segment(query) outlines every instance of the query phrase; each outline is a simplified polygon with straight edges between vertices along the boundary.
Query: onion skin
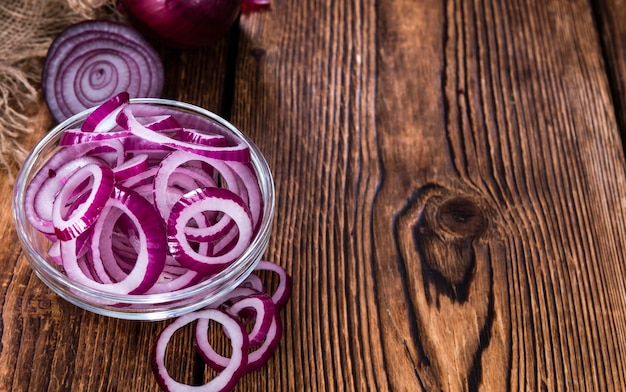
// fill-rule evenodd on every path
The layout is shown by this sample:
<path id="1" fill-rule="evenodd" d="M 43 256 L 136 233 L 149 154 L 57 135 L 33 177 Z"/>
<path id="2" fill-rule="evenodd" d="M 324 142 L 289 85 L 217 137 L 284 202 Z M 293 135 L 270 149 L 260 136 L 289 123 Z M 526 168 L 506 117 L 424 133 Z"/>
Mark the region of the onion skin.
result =
<path id="1" fill-rule="evenodd" d="M 242 0 L 122 0 L 121 5 L 128 14 L 132 23 L 148 37 L 163 46 L 184 49 L 206 46 L 214 43 L 224 36 L 236 20 L 241 10 Z"/>

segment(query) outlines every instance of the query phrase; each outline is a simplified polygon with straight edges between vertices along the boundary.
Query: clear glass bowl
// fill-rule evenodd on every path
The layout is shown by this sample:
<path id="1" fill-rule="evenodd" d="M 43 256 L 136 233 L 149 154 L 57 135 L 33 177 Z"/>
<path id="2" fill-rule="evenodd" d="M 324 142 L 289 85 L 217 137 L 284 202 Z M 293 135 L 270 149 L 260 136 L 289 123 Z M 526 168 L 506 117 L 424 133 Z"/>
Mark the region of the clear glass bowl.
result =
<path id="1" fill-rule="evenodd" d="M 31 225 L 25 215 L 25 191 L 32 178 L 54 153 L 60 149 L 58 142 L 64 129 L 78 128 L 93 109 L 87 110 L 73 116 L 55 127 L 35 146 L 26 159 L 17 176 L 13 194 L 13 215 L 17 232 L 29 264 L 41 281 L 65 300 L 84 309 L 101 315 L 132 320 L 161 320 L 179 316 L 204 307 L 217 301 L 243 282 L 254 269 L 266 250 L 269 240 L 274 213 L 275 196 L 273 179 L 268 165 L 262 154 L 250 139 L 228 122 L 215 114 L 194 105 L 176 101 L 161 99 L 140 98 L 131 100 L 131 103 L 139 103 L 159 106 L 162 110 L 186 113 L 185 117 L 193 124 L 182 124 L 191 127 L 202 123 L 222 132 L 227 136 L 240 139 L 249 146 L 251 157 L 251 161 L 258 178 L 264 206 L 260 229 L 248 248 L 239 258 L 224 270 L 208 279 L 193 286 L 170 293 L 138 295 L 127 295 L 113 294 L 93 289 L 70 279 L 57 264 L 47 256 L 51 241 Z"/>

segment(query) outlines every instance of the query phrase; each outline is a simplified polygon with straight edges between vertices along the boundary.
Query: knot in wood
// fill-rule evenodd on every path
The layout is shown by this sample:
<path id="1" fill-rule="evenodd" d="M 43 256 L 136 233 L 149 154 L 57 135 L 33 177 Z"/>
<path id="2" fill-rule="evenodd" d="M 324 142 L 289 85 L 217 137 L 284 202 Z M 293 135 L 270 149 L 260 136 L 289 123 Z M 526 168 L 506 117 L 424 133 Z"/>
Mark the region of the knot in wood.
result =
<path id="1" fill-rule="evenodd" d="M 484 212 L 474 199 L 464 196 L 437 195 L 426 200 L 422 213 L 414 228 L 414 240 L 418 251 L 422 256 L 424 262 L 450 284 L 457 285 L 465 283 L 469 277 L 474 263 L 475 257 L 473 243 L 487 228 L 487 220 Z"/>
<path id="2" fill-rule="evenodd" d="M 260 47 L 252 47 L 254 48 L 250 49 L 250 53 L 256 60 L 260 60 L 266 55 L 266 51 L 264 48 Z"/>
<path id="3" fill-rule="evenodd" d="M 451 235 L 459 237 L 475 237 L 480 235 L 486 228 L 487 222 L 482 210 L 473 200 L 467 197 L 459 196 L 446 201 L 439 207 L 436 213 L 436 219 L 439 226 Z"/>

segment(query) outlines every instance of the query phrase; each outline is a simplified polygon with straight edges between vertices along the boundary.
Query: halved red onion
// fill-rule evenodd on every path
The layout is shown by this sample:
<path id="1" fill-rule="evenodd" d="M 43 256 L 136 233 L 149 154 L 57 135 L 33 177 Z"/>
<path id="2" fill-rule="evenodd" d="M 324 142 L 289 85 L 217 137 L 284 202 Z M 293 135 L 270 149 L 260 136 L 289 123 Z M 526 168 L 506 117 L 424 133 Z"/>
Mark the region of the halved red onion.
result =
<path id="1" fill-rule="evenodd" d="M 162 62 L 156 50 L 132 27 L 125 24 L 103 20 L 89 20 L 72 25 L 59 34 L 50 47 L 43 67 L 42 86 L 46 102 L 54 119 L 59 122 L 81 111 L 103 103 L 120 93 L 127 92 L 130 97 L 159 97 L 162 91 L 164 78 Z M 88 123 L 87 128 L 92 128 Z"/>
<path id="2" fill-rule="evenodd" d="M 247 335 L 242 325 L 230 315 L 218 309 L 206 309 L 181 316 L 163 330 L 157 340 L 153 352 L 153 370 L 159 385 L 166 391 L 230 391 L 235 387 L 239 379 L 245 372 L 248 361 L 247 356 L 248 344 Z M 165 360 L 167 345 L 176 331 L 197 320 L 205 320 L 208 327 L 208 321 L 212 320 L 222 325 L 230 338 L 232 352 L 220 374 L 202 386 L 193 386 L 180 383 L 172 378 L 167 371 Z M 209 346 L 206 329 L 203 341 Z"/>

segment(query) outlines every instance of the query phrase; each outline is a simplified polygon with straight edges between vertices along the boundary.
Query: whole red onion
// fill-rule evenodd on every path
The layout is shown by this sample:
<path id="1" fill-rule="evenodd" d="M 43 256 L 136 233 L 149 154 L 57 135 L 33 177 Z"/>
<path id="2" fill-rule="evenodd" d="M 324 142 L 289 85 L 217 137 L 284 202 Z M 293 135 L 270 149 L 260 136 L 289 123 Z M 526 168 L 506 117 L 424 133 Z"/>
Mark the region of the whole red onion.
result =
<path id="1" fill-rule="evenodd" d="M 180 48 L 189 48 L 205 46 L 213 43 L 225 35 L 237 18 L 241 10 L 242 0 L 122 0 L 121 3 L 124 10 L 128 13 L 132 23 L 146 35 L 165 46 Z"/>

